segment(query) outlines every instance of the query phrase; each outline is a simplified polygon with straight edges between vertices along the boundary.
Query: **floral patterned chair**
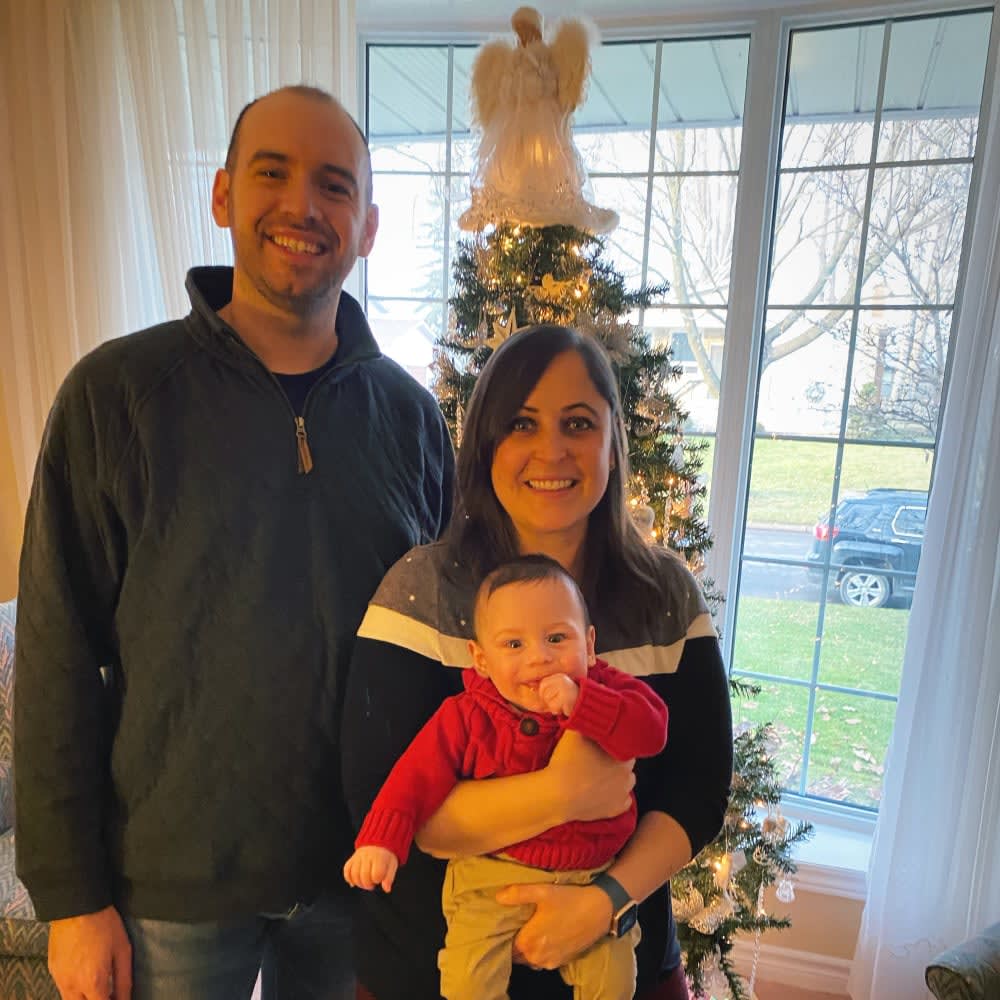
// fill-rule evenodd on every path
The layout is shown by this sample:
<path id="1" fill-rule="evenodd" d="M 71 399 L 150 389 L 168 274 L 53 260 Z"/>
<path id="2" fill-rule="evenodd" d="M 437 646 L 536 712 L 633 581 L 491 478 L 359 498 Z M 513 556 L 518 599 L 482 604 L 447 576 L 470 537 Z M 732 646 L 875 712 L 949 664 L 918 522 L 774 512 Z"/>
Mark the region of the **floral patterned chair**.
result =
<path id="1" fill-rule="evenodd" d="M 60 1000 L 47 969 L 48 926 L 37 920 L 26 890 L 15 874 L 14 800 L 12 774 L 12 710 L 13 706 L 15 601 L 0 603 L 0 1000 Z"/>
<path id="2" fill-rule="evenodd" d="M 1000 1000 L 1000 923 L 996 923 L 978 935 L 938 955 L 928 966 L 925 973 L 927 986 L 938 1000 Z"/>

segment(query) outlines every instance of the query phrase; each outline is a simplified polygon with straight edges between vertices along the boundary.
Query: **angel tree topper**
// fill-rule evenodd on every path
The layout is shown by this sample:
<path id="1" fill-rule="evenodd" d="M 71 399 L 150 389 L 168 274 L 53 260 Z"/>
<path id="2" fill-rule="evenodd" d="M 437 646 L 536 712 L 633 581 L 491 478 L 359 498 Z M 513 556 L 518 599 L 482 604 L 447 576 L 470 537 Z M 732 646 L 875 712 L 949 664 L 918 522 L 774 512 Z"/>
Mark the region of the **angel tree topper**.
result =
<path id="1" fill-rule="evenodd" d="M 594 234 L 608 233 L 619 223 L 617 213 L 591 204 L 585 197 L 588 187 L 586 171 L 571 138 L 570 117 L 581 101 L 590 69 L 589 52 L 591 38 L 586 24 L 578 20 L 562 20 L 548 43 L 543 39 L 541 15 L 531 7 L 521 7 L 512 15 L 511 24 L 519 40 L 514 46 L 500 39 L 483 45 L 474 60 L 471 82 L 473 114 L 481 133 L 478 163 L 471 181 L 472 204 L 459 219 L 461 229 L 474 232 L 504 222 L 535 227 L 566 225 Z"/>

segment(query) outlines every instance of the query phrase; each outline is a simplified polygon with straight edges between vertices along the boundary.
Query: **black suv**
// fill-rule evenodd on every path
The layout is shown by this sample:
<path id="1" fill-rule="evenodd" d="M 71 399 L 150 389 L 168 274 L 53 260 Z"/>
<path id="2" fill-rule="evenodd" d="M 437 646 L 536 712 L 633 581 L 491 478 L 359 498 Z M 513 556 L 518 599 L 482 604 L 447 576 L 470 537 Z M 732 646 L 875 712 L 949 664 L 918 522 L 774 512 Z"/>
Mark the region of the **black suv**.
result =
<path id="1" fill-rule="evenodd" d="M 814 539 L 807 559 L 811 564 L 809 572 L 811 580 L 822 580 L 824 563 L 829 549 L 830 581 L 844 603 L 859 607 L 880 608 L 894 596 L 909 598 L 912 594 L 922 546 L 928 493 L 896 489 L 873 489 L 862 495 L 841 497 L 832 516 L 824 515 L 813 528 Z"/>

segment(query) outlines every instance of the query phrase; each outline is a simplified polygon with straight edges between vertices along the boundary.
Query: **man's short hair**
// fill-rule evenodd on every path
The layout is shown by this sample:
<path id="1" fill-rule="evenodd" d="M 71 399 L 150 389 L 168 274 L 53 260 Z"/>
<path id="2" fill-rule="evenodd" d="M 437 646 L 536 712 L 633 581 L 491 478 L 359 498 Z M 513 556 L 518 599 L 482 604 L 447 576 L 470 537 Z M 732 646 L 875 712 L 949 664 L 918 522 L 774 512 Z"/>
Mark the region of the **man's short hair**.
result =
<path id="1" fill-rule="evenodd" d="M 585 599 L 579 586 L 573 577 L 558 561 L 541 554 L 521 555 L 501 564 L 488 573 L 479 586 L 475 602 L 475 616 L 474 626 L 478 634 L 478 621 L 481 608 L 492 595 L 502 588 L 512 584 L 562 580 L 567 581 L 576 596 L 583 615 L 585 625 L 589 626 L 591 622 Z"/>
<path id="2" fill-rule="evenodd" d="M 346 115 L 355 128 L 363 143 L 365 150 L 365 193 L 370 204 L 373 194 L 373 178 L 370 152 L 367 137 L 354 118 L 332 94 L 321 88 L 304 84 L 299 84 L 278 88 L 247 103 L 238 114 L 232 131 L 225 159 L 225 170 L 231 174 L 235 167 L 238 151 L 239 134 L 244 117 L 250 109 L 262 100 L 277 93 L 290 93 L 335 105 Z"/>

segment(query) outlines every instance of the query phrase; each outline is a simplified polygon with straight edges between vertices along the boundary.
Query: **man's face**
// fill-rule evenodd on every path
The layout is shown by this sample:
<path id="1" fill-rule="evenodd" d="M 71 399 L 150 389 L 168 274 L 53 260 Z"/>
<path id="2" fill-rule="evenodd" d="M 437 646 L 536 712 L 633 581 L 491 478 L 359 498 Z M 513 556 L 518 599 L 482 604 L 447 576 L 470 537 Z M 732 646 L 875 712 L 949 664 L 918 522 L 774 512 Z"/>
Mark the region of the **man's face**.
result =
<path id="1" fill-rule="evenodd" d="M 261 100 L 247 111 L 241 124 L 232 171 L 219 170 L 213 189 L 212 209 L 217 225 L 231 229 L 235 257 L 234 299 L 303 318 L 336 303 L 343 283 L 358 257 L 368 255 L 373 245 L 378 219 L 377 208 L 369 203 L 367 153 L 362 138 L 341 107 L 314 97 L 281 91 Z"/>

